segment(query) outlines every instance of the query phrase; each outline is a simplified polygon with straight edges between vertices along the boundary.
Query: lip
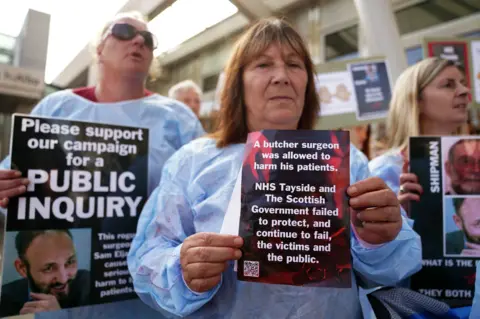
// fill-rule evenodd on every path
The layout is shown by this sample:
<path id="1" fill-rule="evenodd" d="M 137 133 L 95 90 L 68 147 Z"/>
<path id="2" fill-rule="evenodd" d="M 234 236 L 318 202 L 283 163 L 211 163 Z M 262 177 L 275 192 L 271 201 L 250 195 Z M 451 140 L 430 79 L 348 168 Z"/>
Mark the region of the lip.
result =
<path id="1" fill-rule="evenodd" d="M 129 55 L 129 56 L 134 58 L 135 59 L 143 60 L 143 55 L 139 52 L 138 51 L 133 51 L 135 52 L 131 52 Z"/>
<path id="2" fill-rule="evenodd" d="M 271 97 L 270 100 L 293 100 L 293 98 L 286 96 L 274 96 L 276 97 Z"/>
<path id="3" fill-rule="evenodd" d="M 67 284 L 65 284 L 61 286 L 53 287 L 51 289 L 52 291 L 58 293 L 65 292 L 67 289 Z"/>
<path id="4" fill-rule="evenodd" d="M 467 103 L 459 103 L 455 105 L 454 104 L 454 109 L 466 109 L 467 107 Z"/>

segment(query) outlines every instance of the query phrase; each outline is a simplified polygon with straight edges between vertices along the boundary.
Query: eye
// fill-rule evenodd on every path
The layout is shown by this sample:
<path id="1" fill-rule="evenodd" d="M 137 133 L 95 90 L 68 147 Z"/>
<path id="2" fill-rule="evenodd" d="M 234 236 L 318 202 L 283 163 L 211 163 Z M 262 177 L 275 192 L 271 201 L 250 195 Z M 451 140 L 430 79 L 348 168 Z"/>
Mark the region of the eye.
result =
<path id="1" fill-rule="evenodd" d="M 50 265 L 46 267 L 42 270 L 42 272 L 47 273 L 51 272 L 53 270 L 53 266 Z"/>
<path id="2" fill-rule="evenodd" d="M 71 258 L 73 259 L 68 260 L 66 264 L 67 266 L 76 264 L 76 262 L 77 262 L 75 258 Z"/>
<path id="3" fill-rule="evenodd" d="M 303 68 L 302 64 L 296 61 L 290 61 L 289 63 L 288 61 L 288 66 L 298 68 Z"/>
<path id="4" fill-rule="evenodd" d="M 259 68 L 266 68 L 270 66 L 270 64 L 266 62 L 261 62 L 257 63 L 256 67 Z"/>

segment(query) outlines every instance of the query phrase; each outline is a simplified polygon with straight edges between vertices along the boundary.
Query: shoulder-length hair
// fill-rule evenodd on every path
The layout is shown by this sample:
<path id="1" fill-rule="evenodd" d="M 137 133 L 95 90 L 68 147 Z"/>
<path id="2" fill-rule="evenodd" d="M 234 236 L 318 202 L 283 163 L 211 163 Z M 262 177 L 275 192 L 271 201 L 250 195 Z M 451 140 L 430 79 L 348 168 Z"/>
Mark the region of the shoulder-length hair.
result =
<path id="1" fill-rule="evenodd" d="M 408 145 L 410 136 L 418 136 L 421 134 L 420 129 L 420 111 L 419 100 L 423 89 L 430 83 L 445 69 L 450 66 L 456 66 L 455 62 L 439 58 L 434 57 L 427 58 L 409 67 L 400 75 L 395 84 L 392 94 L 389 111 L 386 123 L 387 129 L 387 137 L 388 149 L 405 149 Z"/>
<path id="2" fill-rule="evenodd" d="M 217 147 L 221 148 L 233 144 L 246 142 L 249 131 L 246 118 L 246 107 L 244 99 L 243 73 L 246 66 L 273 44 L 277 44 L 281 47 L 289 47 L 301 57 L 305 65 L 308 77 L 308 81 L 305 96 L 305 102 L 302 114 L 299 120 L 297 129 L 312 129 L 316 121 L 320 106 L 315 86 L 315 69 L 306 45 L 295 29 L 287 22 L 278 18 L 270 18 L 261 20 L 249 28 L 236 43 L 225 69 L 225 80 L 220 97 L 220 113 L 218 119 L 218 129 L 212 135 L 217 141 Z"/>

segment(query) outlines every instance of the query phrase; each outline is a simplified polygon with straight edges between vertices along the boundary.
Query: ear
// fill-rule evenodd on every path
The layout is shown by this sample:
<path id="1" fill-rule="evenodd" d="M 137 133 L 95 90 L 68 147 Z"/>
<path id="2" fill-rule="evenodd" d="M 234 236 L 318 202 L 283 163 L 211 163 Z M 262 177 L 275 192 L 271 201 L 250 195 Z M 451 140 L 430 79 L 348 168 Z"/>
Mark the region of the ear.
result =
<path id="1" fill-rule="evenodd" d="M 417 99 L 418 111 L 420 113 L 422 113 L 424 108 L 424 100 L 422 96 L 422 92 L 421 91 L 418 95 Z"/>
<path id="2" fill-rule="evenodd" d="M 444 168 L 446 173 L 450 178 L 452 175 L 452 166 L 448 160 L 447 160 L 444 165 Z"/>
<path id="3" fill-rule="evenodd" d="M 27 276 L 27 267 L 26 265 L 21 259 L 17 258 L 14 263 L 14 265 L 16 270 L 22 277 L 26 278 Z"/>
<path id="4" fill-rule="evenodd" d="M 99 57 L 100 57 L 103 51 L 104 47 L 104 41 L 102 41 L 96 48 L 97 59 Z"/>
<path id="5" fill-rule="evenodd" d="M 463 227 L 461 218 L 456 214 L 454 214 L 453 217 L 453 219 L 458 229 L 463 231 Z"/>

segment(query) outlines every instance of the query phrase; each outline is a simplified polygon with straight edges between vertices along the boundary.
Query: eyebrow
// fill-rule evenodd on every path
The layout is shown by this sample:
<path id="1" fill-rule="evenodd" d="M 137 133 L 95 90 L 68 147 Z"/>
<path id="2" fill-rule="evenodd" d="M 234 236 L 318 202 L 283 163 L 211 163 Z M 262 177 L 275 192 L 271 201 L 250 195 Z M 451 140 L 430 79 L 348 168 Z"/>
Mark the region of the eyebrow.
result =
<path id="1" fill-rule="evenodd" d="M 454 82 L 458 80 L 450 77 L 449 78 L 445 78 L 440 81 L 454 81 Z M 461 78 L 459 78 L 461 79 L 457 81 L 461 82 L 465 82 L 466 84 L 466 79 L 467 78 L 463 77 Z"/>
<path id="2" fill-rule="evenodd" d="M 286 59 L 291 58 L 297 58 L 301 60 L 303 58 L 297 54 L 293 52 L 286 55 L 283 55 L 282 53 L 282 58 Z M 254 59 L 266 58 L 271 59 L 272 57 L 263 53 L 261 54 L 260 54 Z"/>
<path id="3" fill-rule="evenodd" d="M 57 262 L 49 262 L 45 264 L 41 267 L 44 268 L 45 268 L 45 267 L 57 264 Z M 71 259 L 76 259 L 76 255 L 74 252 L 69 258 L 68 256 L 67 262 L 73 260 Z"/>

